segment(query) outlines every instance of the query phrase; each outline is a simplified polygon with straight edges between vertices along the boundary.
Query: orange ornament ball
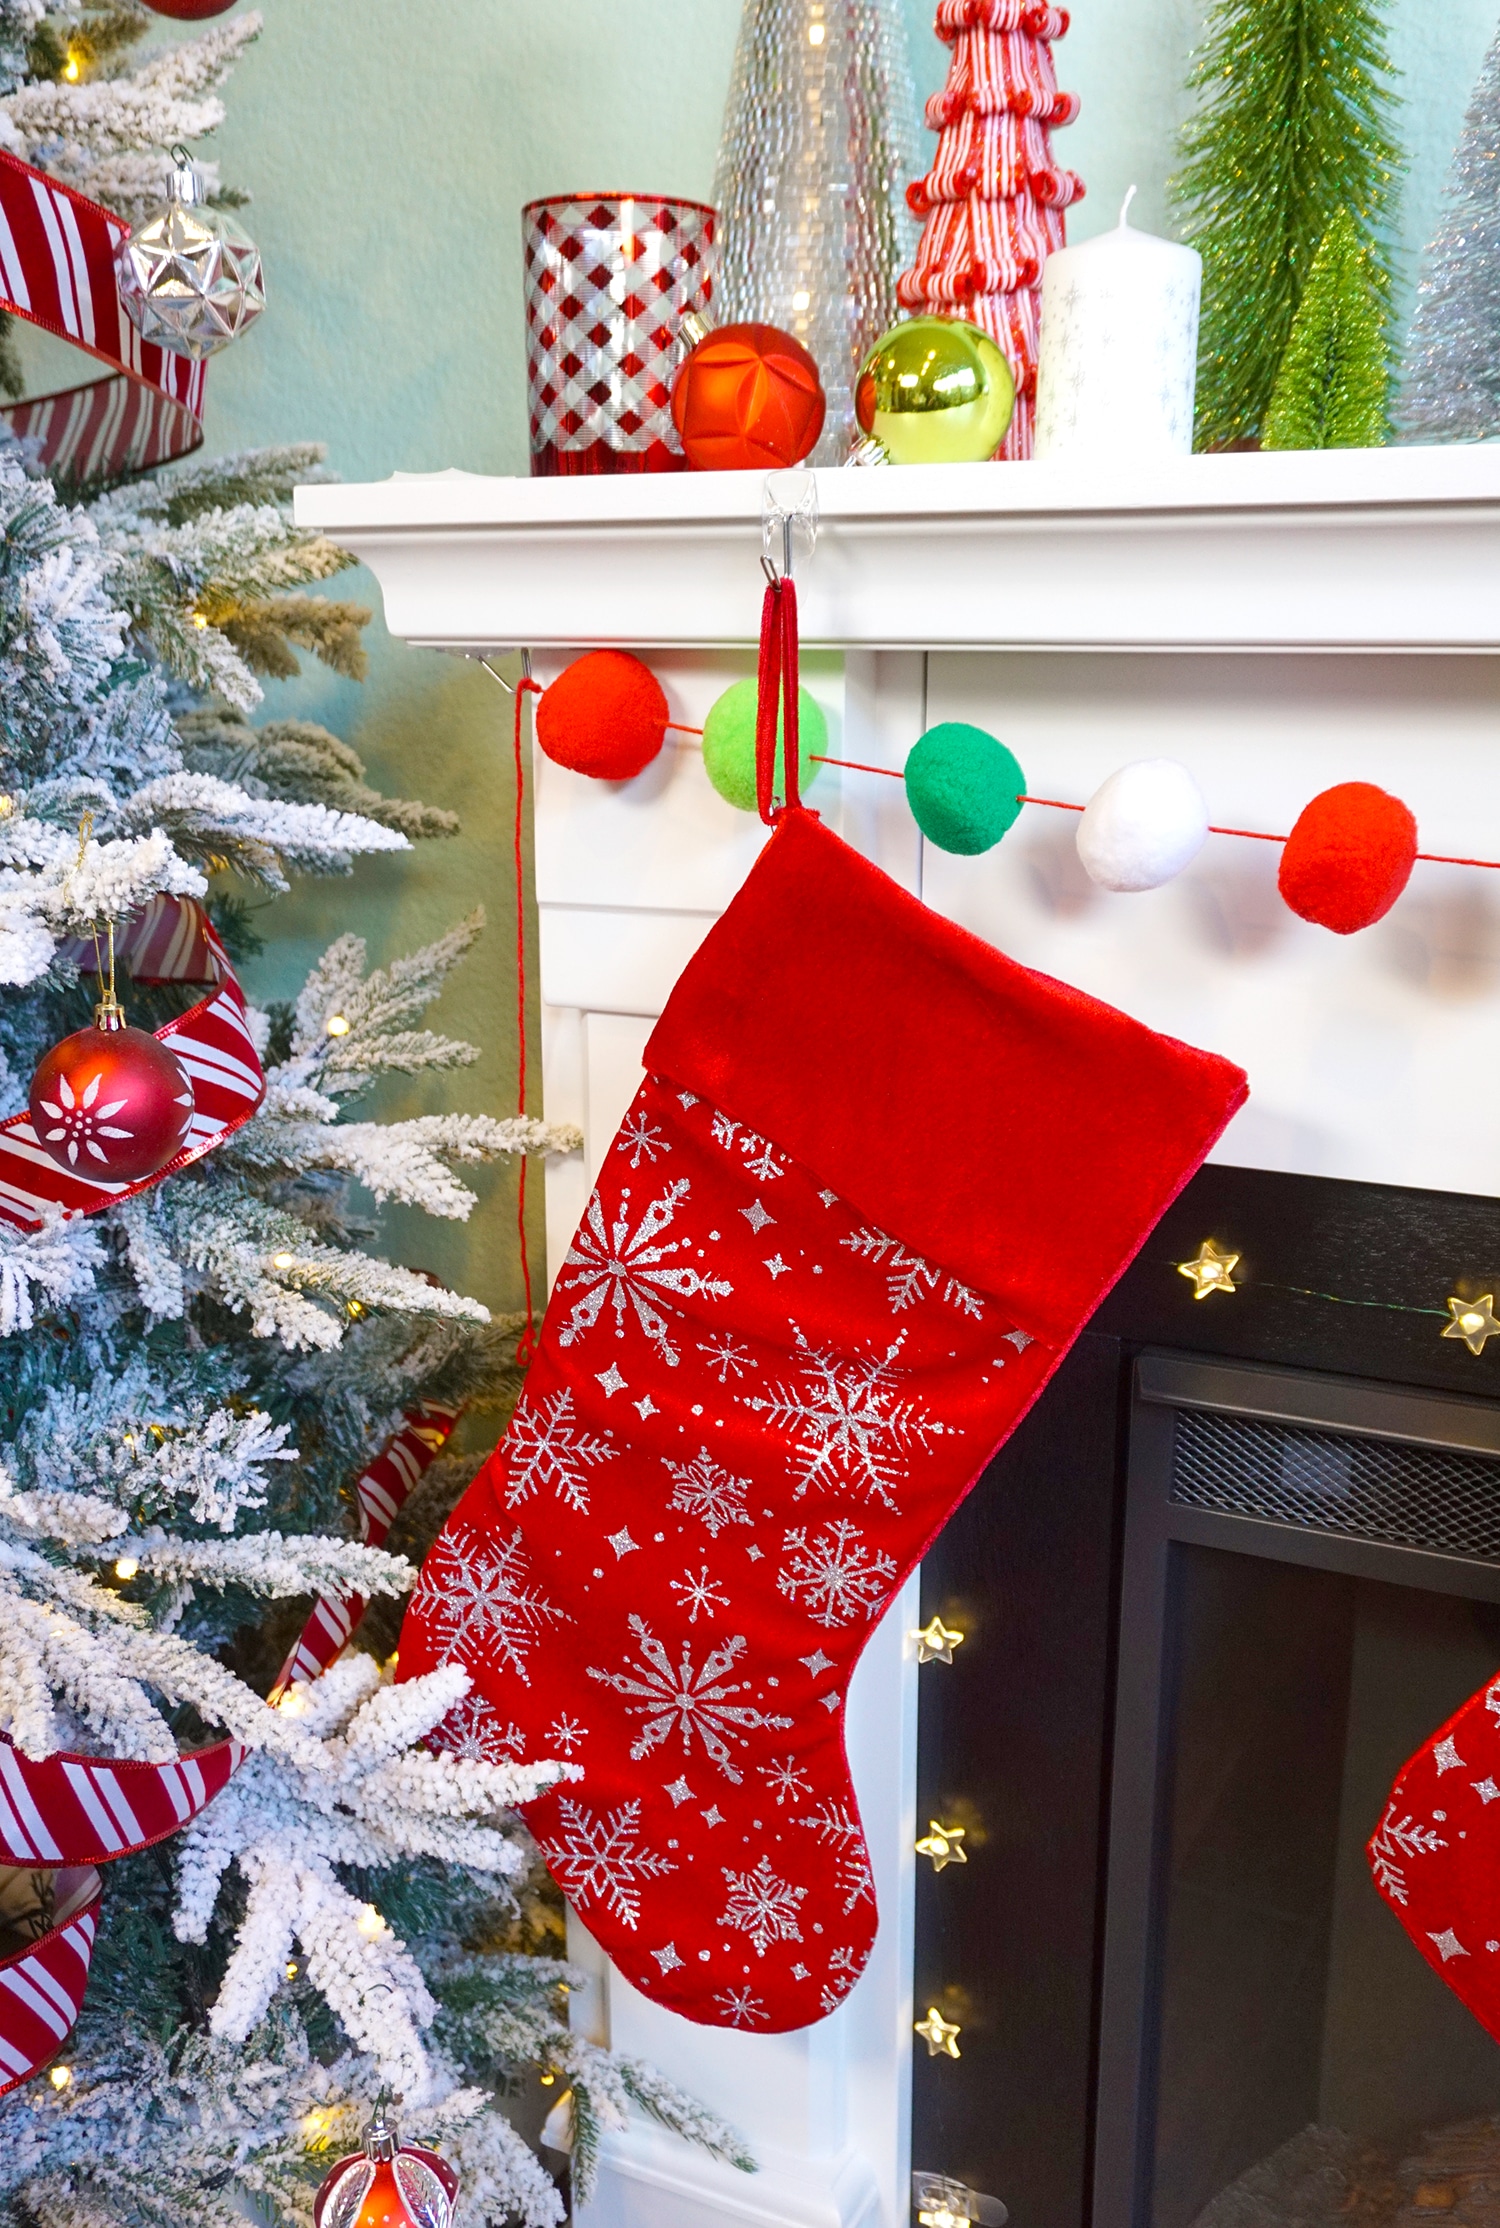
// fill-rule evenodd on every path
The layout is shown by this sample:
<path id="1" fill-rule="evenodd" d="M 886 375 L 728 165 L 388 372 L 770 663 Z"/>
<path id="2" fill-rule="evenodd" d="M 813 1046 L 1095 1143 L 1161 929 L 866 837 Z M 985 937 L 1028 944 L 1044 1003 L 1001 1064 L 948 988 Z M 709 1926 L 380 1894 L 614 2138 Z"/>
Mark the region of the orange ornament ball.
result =
<path id="1" fill-rule="evenodd" d="M 631 654 L 610 648 L 588 652 L 567 668 L 543 693 L 535 714 L 538 747 L 553 762 L 595 778 L 622 782 L 641 772 L 661 748 L 669 718 L 669 703 L 648 666 Z"/>
<path id="2" fill-rule="evenodd" d="M 814 358 L 793 336 L 767 323 L 730 324 L 709 334 L 688 356 L 676 376 L 671 401 L 673 419 L 691 468 L 702 470 L 752 469 L 796 465 L 812 451 L 823 428 L 827 405 Z"/>
<path id="3" fill-rule="evenodd" d="M 1418 833 L 1414 817 L 1402 801 L 1369 782 L 1347 782 L 1320 793 L 1301 811 L 1283 851 L 1277 882 L 1286 904 L 1302 917 L 1344 936 L 1374 924 L 1388 912 L 1406 886 L 1417 853 Z"/>

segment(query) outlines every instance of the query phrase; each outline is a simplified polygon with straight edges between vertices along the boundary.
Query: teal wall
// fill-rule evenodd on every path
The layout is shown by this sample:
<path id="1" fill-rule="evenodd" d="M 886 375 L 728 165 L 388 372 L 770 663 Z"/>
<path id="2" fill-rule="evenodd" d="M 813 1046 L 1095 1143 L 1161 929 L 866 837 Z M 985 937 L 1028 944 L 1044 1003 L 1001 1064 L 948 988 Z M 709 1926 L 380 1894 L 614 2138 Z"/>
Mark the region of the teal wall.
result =
<path id="1" fill-rule="evenodd" d="M 265 253 L 273 304 L 257 330 L 210 369 L 207 435 L 213 450 L 297 438 L 322 438 L 344 478 L 447 467 L 511 474 L 526 470 L 518 209 L 528 197 L 581 185 L 708 194 L 740 6 L 735 0 L 263 0 L 267 29 L 233 77 L 218 150 L 226 176 L 254 191 L 248 220 Z M 387 1110 L 512 1108 L 514 1069 L 507 702 L 488 677 L 458 662 L 391 643 L 375 621 L 369 682 L 360 690 L 315 674 L 271 692 L 271 706 L 325 719 L 363 751 L 379 784 L 462 812 L 462 838 L 358 867 L 350 880 L 306 885 L 275 909 L 276 946 L 253 972 L 260 996 L 284 995 L 332 935 L 355 928 L 382 961 L 435 933 L 477 900 L 489 907 L 493 929 L 446 997 L 436 1019 L 484 1046 L 483 1064 L 463 1077 L 388 1091 Z M 1200 18 L 1199 0 L 1081 0 L 1057 57 L 1061 82 L 1082 94 L 1082 114 L 1058 145 L 1090 187 L 1072 228 L 1078 238 L 1112 222 L 1126 187 L 1139 184 L 1136 221 L 1161 228 L 1185 64 Z M 1406 101 L 1401 132 L 1412 157 L 1404 227 L 1408 278 L 1434 213 L 1444 167 L 1495 19 L 1497 0 L 1393 0 L 1392 43 Z M 480 1176 L 486 1204 L 464 1231 L 439 1229 L 413 1214 L 388 1217 L 387 1243 L 500 1304 L 515 1304 L 508 1178 Z M 929 0 L 906 0 L 915 69 L 923 92 L 941 83 L 947 53 L 931 35 Z"/>

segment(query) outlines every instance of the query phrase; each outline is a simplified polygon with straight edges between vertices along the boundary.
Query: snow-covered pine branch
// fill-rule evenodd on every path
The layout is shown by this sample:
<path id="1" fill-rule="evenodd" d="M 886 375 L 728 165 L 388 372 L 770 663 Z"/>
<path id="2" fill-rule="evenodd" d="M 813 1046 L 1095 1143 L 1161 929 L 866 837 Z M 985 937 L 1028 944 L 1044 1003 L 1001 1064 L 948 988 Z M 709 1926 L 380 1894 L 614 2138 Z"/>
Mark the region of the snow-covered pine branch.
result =
<path id="1" fill-rule="evenodd" d="M 409 849 L 407 836 L 374 820 L 314 803 L 290 803 L 274 798 L 256 798 L 234 784 L 211 775 L 184 771 L 160 777 L 121 802 L 118 819 L 127 827 L 142 825 L 165 830 L 180 853 L 204 861 L 227 858 L 244 877 L 281 891 L 288 887 L 286 872 L 347 873 L 356 856 Z"/>
<path id="2" fill-rule="evenodd" d="M 350 934 L 332 944 L 309 976 L 296 1003 L 290 1057 L 276 1073 L 288 1081 L 310 1083 L 337 1096 L 361 1091 L 379 1072 L 423 1072 L 470 1064 L 479 1057 L 476 1047 L 408 1026 L 440 992 L 450 971 L 471 948 L 485 925 L 482 907 L 431 944 L 368 975 L 366 942 Z"/>
<path id="3" fill-rule="evenodd" d="M 0 1339 L 32 1329 L 35 1318 L 37 1292 L 54 1304 L 64 1303 L 90 1289 L 104 1257 L 97 1232 L 82 1221 L 65 1221 L 59 1210 L 52 1210 L 39 1231 L 23 1232 L 0 1220 Z M 4 941 L 0 934 L 0 955 L 3 959 Z"/>
<path id="4" fill-rule="evenodd" d="M 259 1170 L 298 1174 L 317 1169 L 337 1170 L 357 1178 L 381 1205 L 390 1200 L 419 1207 L 438 1218 L 467 1221 L 477 1196 L 453 1176 L 445 1160 L 479 1163 L 512 1156 L 561 1154 L 579 1149 L 582 1134 L 575 1128 L 526 1117 L 444 1114 L 388 1123 L 330 1123 L 339 1111 L 335 1103 L 312 1092 L 285 1094 L 237 1133 L 229 1148 L 239 1162 Z M 287 1118 L 280 1111 L 290 1098 L 292 1104 L 314 1101 L 320 1110 L 314 1119 Z"/>

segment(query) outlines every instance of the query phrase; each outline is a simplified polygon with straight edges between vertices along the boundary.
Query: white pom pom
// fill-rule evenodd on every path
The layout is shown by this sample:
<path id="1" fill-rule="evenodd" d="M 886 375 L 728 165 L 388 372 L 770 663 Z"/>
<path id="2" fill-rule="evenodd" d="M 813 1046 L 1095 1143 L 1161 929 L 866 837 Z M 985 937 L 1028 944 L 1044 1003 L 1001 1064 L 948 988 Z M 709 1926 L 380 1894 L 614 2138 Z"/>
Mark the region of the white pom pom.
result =
<path id="1" fill-rule="evenodd" d="M 1163 758 L 1132 762 L 1111 775 L 1092 796 L 1079 822 L 1076 841 L 1081 861 L 1093 882 L 1116 892 L 1136 892 L 1160 887 L 1181 872 L 1199 852 L 1208 833 L 1207 806 L 1189 771 L 1177 761 Z"/>

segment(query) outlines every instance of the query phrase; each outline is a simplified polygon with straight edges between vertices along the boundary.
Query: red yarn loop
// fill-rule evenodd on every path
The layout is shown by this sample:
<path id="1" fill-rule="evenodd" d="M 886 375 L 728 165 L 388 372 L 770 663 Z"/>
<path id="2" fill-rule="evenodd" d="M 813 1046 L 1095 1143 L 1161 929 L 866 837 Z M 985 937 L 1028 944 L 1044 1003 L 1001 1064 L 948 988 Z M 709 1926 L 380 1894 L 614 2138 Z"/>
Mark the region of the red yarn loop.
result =
<path id="1" fill-rule="evenodd" d="M 1312 799 L 1299 816 L 1285 845 L 1279 871 L 1279 888 L 1287 905 L 1302 917 L 1344 936 L 1382 919 L 1404 890 L 1417 854 L 1417 824 L 1405 803 L 1369 782 L 1348 782 L 1332 787 Z"/>
<path id="2" fill-rule="evenodd" d="M 535 716 L 536 742 L 552 762 L 598 779 L 624 781 L 640 773 L 661 748 L 669 718 L 669 705 L 660 684 L 647 666 L 633 655 L 612 648 L 588 652 L 567 668 L 542 695 Z"/>

